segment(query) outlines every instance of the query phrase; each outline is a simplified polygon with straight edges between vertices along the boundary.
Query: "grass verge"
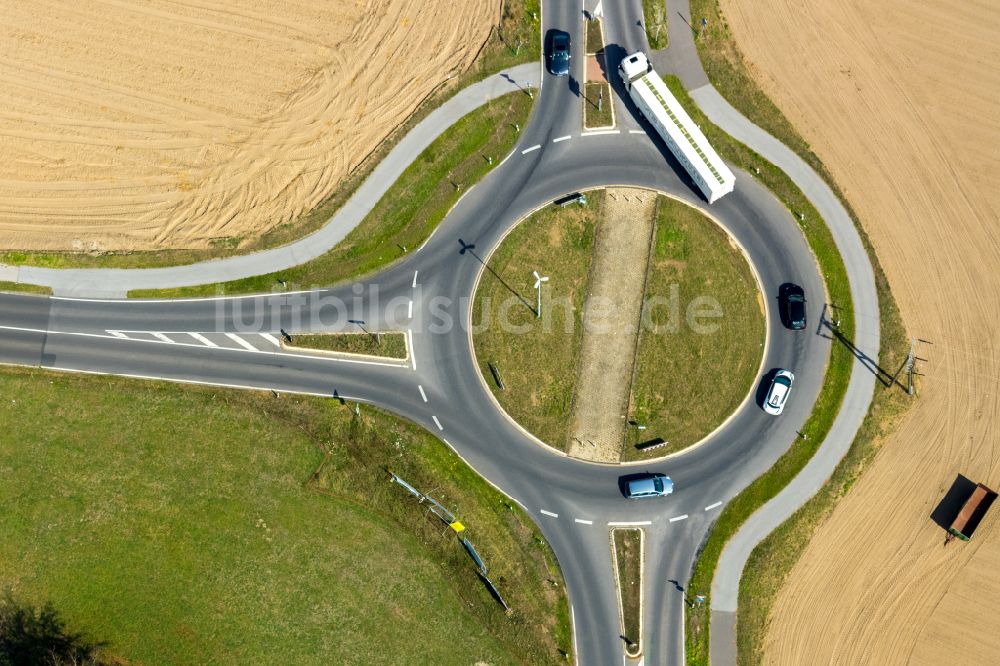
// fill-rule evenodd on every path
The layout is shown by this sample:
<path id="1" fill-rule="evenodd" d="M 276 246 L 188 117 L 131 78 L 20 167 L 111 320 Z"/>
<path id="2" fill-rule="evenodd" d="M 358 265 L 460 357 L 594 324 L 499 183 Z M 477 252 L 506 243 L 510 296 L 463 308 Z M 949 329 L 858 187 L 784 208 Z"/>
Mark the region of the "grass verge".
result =
<path id="1" fill-rule="evenodd" d="M 754 511 L 776 495 L 805 465 L 822 442 L 837 413 L 848 383 L 854 357 L 843 344 L 835 344 L 833 348 L 822 388 L 811 416 L 801 431 L 808 439 L 798 439 L 770 470 L 756 480 L 728 504 L 720 515 L 701 551 L 688 586 L 694 593 L 708 596 L 719 556 L 725 543 Z M 724 159 L 753 174 L 779 198 L 797 218 L 824 276 L 829 301 L 837 306 L 841 319 L 840 332 L 849 339 L 853 337 L 854 315 L 846 272 L 829 230 L 809 201 L 782 171 L 713 125 L 692 102 L 676 77 L 666 77 L 667 84 Z M 905 351 L 905 339 L 887 283 L 864 233 L 862 237 L 875 270 L 880 302 L 882 335 L 881 363 L 887 367 L 897 364 Z M 687 661 L 695 666 L 708 664 L 710 603 L 689 610 L 687 618 Z M 891 410 L 875 402 L 869 416 Z M 854 446 L 865 437 L 861 432 Z M 768 612 L 757 608 L 747 612 Z M 878 429 L 876 423 L 867 428 Z"/>
<path id="2" fill-rule="evenodd" d="M 572 206 L 565 208 L 550 206 L 542 209 L 516 227 L 493 254 L 478 286 L 473 308 L 474 348 L 483 377 L 491 378 L 490 362 L 497 366 L 506 385 L 506 390 L 499 390 L 495 382 L 489 382 L 496 399 L 511 417 L 543 441 L 558 448 L 565 448 L 576 375 L 576 364 L 583 331 L 581 315 L 585 298 L 595 231 L 602 214 L 604 193 L 592 192 L 587 207 Z M 535 318 L 536 296 L 533 273 L 537 270 L 550 278 L 543 291 L 542 318 Z"/>
<path id="3" fill-rule="evenodd" d="M 373 272 L 388 265 L 414 250 L 429 236 L 464 192 L 484 176 L 509 153 L 518 137 L 515 125 L 525 126 L 534 100 L 516 91 L 495 99 L 464 117 L 423 151 L 390 188 L 367 216 L 345 239 L 329 252 L 309 262 L 281 271 L 223 283 L 171 289 L 129 291 L 129 297 L 188 297 L 272 291 L 280 281 L 299 287 L 325 286 Z"/>
<path id="4" fill-rule="evenodd" d="M 666 3 L 661 0 L 643 0 L 644 28 L 650 47 L 655 50 L 666 48 L 668 44 L 668 32 Z"/>
<path id="5" fill-rule="evenodd" d="M 391 653 L 404 663 L 559 663 L 571 644 L 568 608 L 555 560 L 529 519 L 426 431 L 365 407 L 359 415 L 333 400 L 102 377 L 62 374 L 8 367 L 0 372 L 0 417 L 6 425 L 0 448 L 0 586 L 33 603 L 52 602 L 70 627 L 109 641 L 108 650 L 134 663 L 376 663 Z M 462 547 L 397 486 L 387 483 L 386 466 L 434 496 L 458 514 L 514 612 L 507 616 L 480 583 Z M 441 636 L 462 636 L 462 641 L 442 641 Z"/>
<path id="6" fill-rule="evenodd" d="M 630 528 L 626 529 L 617 528 L 612 530 L 613 549 L 617 575 L 623 635 L 627 638 L 626 653 L 634 657 L 641 653 L 642 565 L 642 547 L 643 533 L 641 529 Z"/>
<path id="7" fill-rule="evenodd" d="M 38 294 L 51 295 L 52 291 L 50 287 L 6 281 L 0 281 L 0 291 L 5 292 L 18 292 Z"/>
<path id="8" fill-rule="evenodd" d="M 367 155 L 330 196 L 313 209 L 293 221 L 279 225 L 254 238 L 238 236 L 217 239 L 212 248 L 200 250 L 173 250 L 138 252 L 109 252 L 105 253 L 12 251 L 0 252 L 0 263 L 57 268 L 146 268 L 181 265 L 259 251 L 281 246 L 301 238 L 321 227 L 350 197 L 382 160 L 412 128 L 459 90 L 487 77 L 519 64 L 538 61 L 541 49 L 539 34 L 540 0 L 513 0 L 503 3 L 499 24 L 493 27 L 471 66 L 463 73 L 444 81 L 423 100 L 409 117 L 387 136 L 377 148 Z"/>
<path id="9" fill-rule="evenodd" d="M 367 333 L 360 332 L 356 333 L 296 334 L 286 346 L 291 349 L 316 350 L 352 354 L 358 354 L 388 358 L 401 359 L 407 358 L 407 347 L 405 334 L 398 332 L 382 332 L 372 335 Z"/>
<path id="10" fill-rule="evenodd" d="M 759 287 L 746 258 L 731 243 L 725 232 L 695 209 L 677 200 L 662 196 L 657 199 L 655 238 L 646 285 L 646 302 L 660 304 L 648 311 L 649 326 L 641 326 L 630 405 L 629 419 L 646 427 L 642 431 L 629 427 L 629 445 L 658 438 L 670 443 L 644 453 L 633 445 L 623 448 L 623 461 L 675 452 L 695 443 L 723 422 L 740 404 L 752 388 L 760 365 L 765 332 L 765 321 Z M 725 367 L 726 382 L 706 380 L 718 374 Z M 704 381 L 692 381 L 690 377 L 701 377 Z"/>
<path id="11" fill-rule="evenodd" d="M 614 126 L 613 112 L 613 100 L 610 87 L 606 82 L 587 82 L 585 86 L 584 102 L 585 116 L 585 129 L 594 129 Z"/>
<path id="12" fill-rule="evenodd" d="M 600 19 L 585 20 L 585 31 L 586 37 L 585 50 L 585 54 L 595 54 L 601 52 L 604 48 L 604 42 L 602 28 Z"/>

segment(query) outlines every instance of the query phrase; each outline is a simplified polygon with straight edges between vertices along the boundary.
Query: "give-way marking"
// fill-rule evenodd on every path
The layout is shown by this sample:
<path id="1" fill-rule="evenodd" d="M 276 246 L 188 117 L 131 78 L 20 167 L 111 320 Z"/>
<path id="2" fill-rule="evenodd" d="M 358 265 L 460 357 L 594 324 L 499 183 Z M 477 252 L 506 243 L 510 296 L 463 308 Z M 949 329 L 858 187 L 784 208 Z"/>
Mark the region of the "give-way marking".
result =
<path id="1" fill-rule="evenodd" d="M 542 509 L 539 511 L 544 515 L 549 516 L 554 518 L 558 518 L 558 515 L 559 514 Z"/>
<path id="2" fill-rule="evenodd" d="M 670 524 L 671 523 L 686 519 L 689 517 L 687 513 L 683 515 L 677 516 L 669 519 Z"/>
<path id="3" fill-rule="evenodd" d="M 574 522 L 587 525 L 592 525 L 594 521 L 590 520 L 587 520 L 576 518 Z"/>
<path id="4" fill-rule="evenodd" d="M 631 526 L 639 526 L 652 525 L 651 521 L 613 522 L 607 522 L 608 526 L 618 527 Z"/>
<path id="5" fill-rule="evenodd" d="M 537 144 L 533 146 L 532 146 L 521 151 L 522 156 L 523 155 L 532 152 L 541 148 L 541 144 Z"/>
<path id="6" fill-rule="evenodd" d="M 721 500 L 710 505 L 705 507 L 704 511 L 709 511 L 718 507 L 722 505 L 722 504 Z"/>
<path id="7" fill-rule="evenodd" d="M 557 143 L 568 140 L 572 138 L 572 135 L 567 135 L 553 139 L 553 143 Z"/>

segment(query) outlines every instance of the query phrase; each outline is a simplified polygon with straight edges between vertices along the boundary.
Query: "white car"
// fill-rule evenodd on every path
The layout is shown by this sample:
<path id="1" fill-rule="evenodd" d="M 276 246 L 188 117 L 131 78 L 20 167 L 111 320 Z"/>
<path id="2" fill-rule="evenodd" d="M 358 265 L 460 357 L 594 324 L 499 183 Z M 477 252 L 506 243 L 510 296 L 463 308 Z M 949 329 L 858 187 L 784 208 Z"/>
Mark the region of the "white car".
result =
<path id="1" fill-rule="evenodd" d="M 776 373 L 766 397 L 763 406 L 764 411 L 769 414 L 777 416 L 781 414 L 787 400 L 794 378 L 794 374 L 787 370 L 779 369 Z"/>

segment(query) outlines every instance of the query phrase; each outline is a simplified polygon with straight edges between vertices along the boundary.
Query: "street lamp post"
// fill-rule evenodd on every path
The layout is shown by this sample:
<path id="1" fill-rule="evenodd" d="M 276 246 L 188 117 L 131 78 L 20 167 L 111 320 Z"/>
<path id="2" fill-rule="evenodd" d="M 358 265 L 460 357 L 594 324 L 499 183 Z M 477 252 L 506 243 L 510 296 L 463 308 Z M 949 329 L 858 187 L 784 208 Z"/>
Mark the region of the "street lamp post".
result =
<path id="1" fill-rule="evenodd" d="M 541 285 L 549 280 L 549 276 L 541 277 L 537 271 L 534 271 L 533 274 L 536 279 L 534 287 L 537 291 L 537 300 L 536 317 L 541 317 Z"/>

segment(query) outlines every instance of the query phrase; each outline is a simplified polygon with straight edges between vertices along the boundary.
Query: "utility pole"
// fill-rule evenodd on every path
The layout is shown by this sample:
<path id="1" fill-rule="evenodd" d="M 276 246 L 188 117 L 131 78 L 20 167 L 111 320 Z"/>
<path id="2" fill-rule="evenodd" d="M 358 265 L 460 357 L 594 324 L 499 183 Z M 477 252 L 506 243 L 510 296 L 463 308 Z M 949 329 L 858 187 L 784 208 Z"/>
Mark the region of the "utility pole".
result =
<path id="1" fill-rule="evenodd" d="M 537 301 L 536 318 L 541 317 L 541 285 L 549 280 L 549 276 L 541 277 L 537 271 L 534 271 L 533 274 L 536 279 L 534 287 L 537 291 Z"/>
<path id="2" fill-rule="evenodd" d="M 913 381 L 915 361 L 915 351 L 916 339 L 911 337 L 911 343 L 909 353 L 907 359 L 907 371 L 908 377 L 907 386 L 908 394 L 912 396 L 914 393 L 914 388 Z"/>

